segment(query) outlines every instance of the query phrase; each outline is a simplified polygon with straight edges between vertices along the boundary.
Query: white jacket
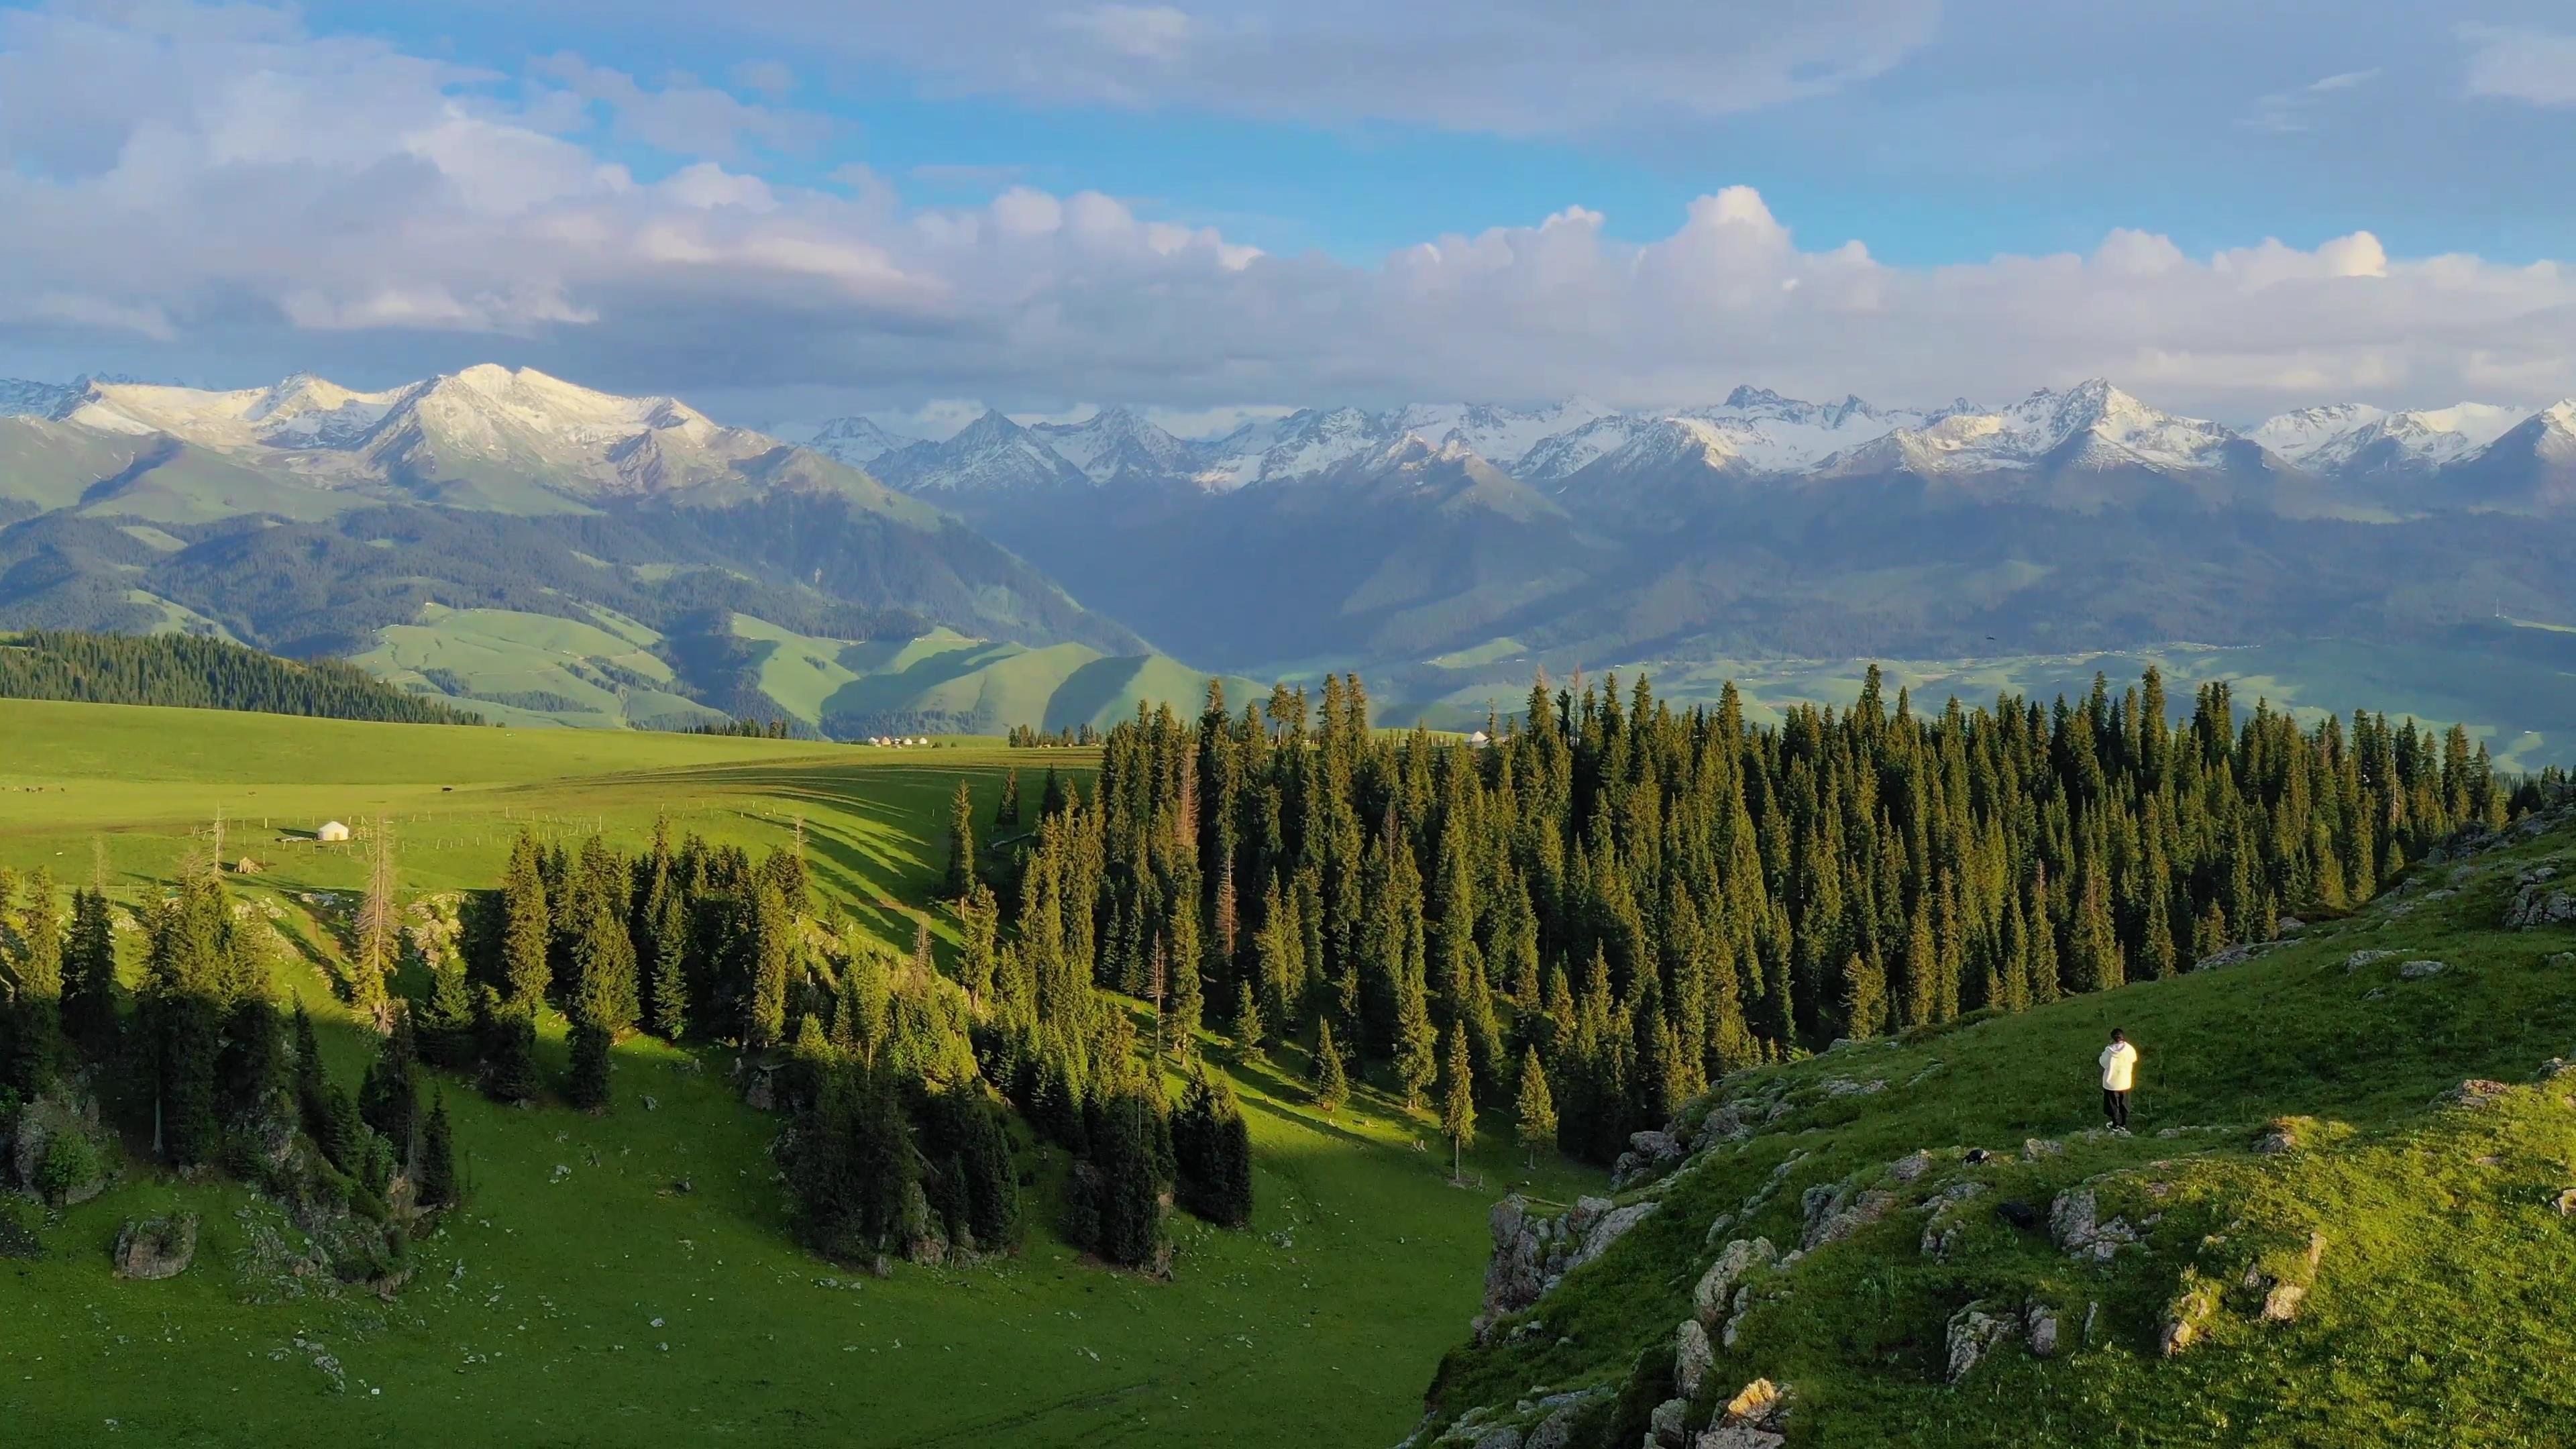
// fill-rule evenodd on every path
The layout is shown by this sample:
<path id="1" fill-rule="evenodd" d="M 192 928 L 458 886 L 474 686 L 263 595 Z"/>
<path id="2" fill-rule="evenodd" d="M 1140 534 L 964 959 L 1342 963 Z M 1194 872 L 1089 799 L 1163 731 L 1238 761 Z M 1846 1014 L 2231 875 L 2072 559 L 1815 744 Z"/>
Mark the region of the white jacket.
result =
<path id="1" fill-rule="evenodd" d="M 2098 1059 L 2102 1070 L 2102 1086 L 2104 1090 L 2125 1092 L 2132 1088 L 2134 1070 L 2141 1056 L 2133 1044 L 2123 1041 L 2107 1045 Z"/>

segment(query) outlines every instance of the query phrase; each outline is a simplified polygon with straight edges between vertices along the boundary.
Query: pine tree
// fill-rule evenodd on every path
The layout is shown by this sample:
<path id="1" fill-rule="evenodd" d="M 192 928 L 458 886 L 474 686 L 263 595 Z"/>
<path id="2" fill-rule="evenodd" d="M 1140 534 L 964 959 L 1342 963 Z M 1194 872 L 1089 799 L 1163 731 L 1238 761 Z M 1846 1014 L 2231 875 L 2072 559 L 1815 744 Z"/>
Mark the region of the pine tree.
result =
<path id="1" fill-rule="evenodd" d="M 1438 1071 L 1436 1054 L 1438 1038 L 1430 1018 L 1423 982 L 1417 970 L 1404 970 L 1398 978 L 1395 1028 L 1396 1068 L 1408 1111 L 1420 1106 Z"/>
<path id="2" fill-rule="evenodd" d="M 532 1015 L 544 1000 L 553 978 L 549 951 L 553 930 L 541 852 L 533 836 L 523 832 L 514 843 L 503 883 L 500 959 L 496 964 L 494 984 L 514 1012 Z"/>
<path id="3" fill-rule="evenodd" d="M 477 1053 L 476 1032 L 472 998 L 463 962 L 452 955 L 439 953 L 428 960 L 431 982 L 428 998 L 410 1014 L 416 1019 L 420 1056 L 431 1065 L 460 1071 L 472 1065 Z"/>
<path id="4" fill-rule="evenodd" d="M 399 1162 L 409 1162 L 416 1153 L 417 1083 L 415 1075 L 416 1041 L 408 1012 L 396 1010 L 390 1029 L 380 1044 L 378 1057 L 363 1079 L 358 1101 L 363 1121 L 390 1144 Z"/>
<path id="5" fill-rule="evenodd" d="M 1020 824 L 1021 807 L 1016 767 L 1007 770 L 1002 790 L 995 810 L 994 825 L 997 838 L 1005 832 L 1017 829 Z"/>
<path id="6" fill-rule="evenodd" d="M 1877 1036 L 1885 1029 L 1887 1016 L 1884 975 L 1875 964 L 1863 956 L 1853 956 L 1844 967 L 1845 995 L 1842 1005 L 1848 1035 L 1856 1039 Z"/>
<path id="7" fill-rule="evenodd" d="M 944 892 L 947 899 L 956 900 L 964 898 L 977 881 L 973 833 L 973 803 L 967 781 L 960 777 L 952 801 L 949 846 Z"/>
<path id="8" fill-rule="evenodd" d="M 649 988 L 651 1029 L 664 1040 L 676 1043 L 684 1039 L 690 1026 L 692 1005 L 688 969 L 690 937 L 686 894 L 674 884 L 652 908 L 649 926 L 650 962 Z"/>
<path id="9" fill-rule="evenodd" d="M 747 975 L 750 988 L 743 1031 L 746 1044 L 756 1049 L 781 1043 L 785 1026 L 786 993 L 793 947 L 794 922 L 785 900 L 774 884 L 764 880 L 755 887 L 745 943 Z"/>
<path id="10" fill-rule="evenodd" d="M 480 1002 L 484 1056 L 483 1091 L 494 1100 L 508 1103 L 533 1102 L 541 1095 L 541 1084 L 534 1058 L 535 1024 L 533 1012 L 500 997 L 487 986 Z"/>
<path id="11" fill-rule="evenodd" d="M 1525 1151 L 1525 1160 L 1534 1167 L 1536 1154 L 1542 1146 L 1553 1146 L 1558 1132 L 1557 1114 L 1542 1064 L 1535 1048 L 1524 1048 L 1515 1107 L 1516 1134 Z"/>
<path id="12" fill-rule="evenodd" d="M 604 1109 L 610 1102 L 610 1051 L 612 1036 L 608 1030 L 592 1023 L 576 1021 L 570 1031 L 570 1063 L 564 1099 L 576 1108 L 595 1111 Z"/>
<path id="13" fill-rule="evenodd" d="M 1475 1136 L 1475 1106 L 1472 1089 L 1472 1067 L 1464 1023 L 1453 1023 L 1442 1068 L 1442 1128 L 1453 1144 L 1453 1181 L 1462 1181 L 1463 1148 L 1473 1143 Z"/>
<path id="14" fill-rule="evenodd" d="M 291 1021 L 293 1044 L 292 1083 L 303 1130 L 319 1141 L 327 1131 L 330 1112 L 329 1083 L 313 1023 L 305 1007 L 298 1001 Z"/>
<path id="15" fill-rule="evenodd" d="M 1314 1101 L 1329 1116 L 1348 1099 L 1348 1084 L 1340 1052 L 1335 1045 L 1330 1019 L 1326 1019 L 1318 1024 L 1318 1039 L 1314 1050 L 1311 1079 Z"/>
<path id="16" fill-rule="evenodd" d="M 93 1061 L 108 1061 L 116 1055 L 120 1026 L 118 1010 L 117 955 L 109 904 L 102 890 L 75 891 L 63 994 L 63 1023 L 66 1034 Z"/>
<path id="17" fill-rule="evenodd" d="M 458 1188 L 452 1129 L 442 1093 L 436 1097 L 422 1133 L 421 1146 L 413 1172 L 416 1189 L 415 1201 L 424 1211 L 436 1211 L 456 1204 Z"/>
<path id="18" fill-rule="evenodd" d="M 20 919 L 21 948 L 14 963 L 15 991 L 8 993 L 0 980 L 0 1024 L 12 1029 L 0 1032 L 0 1080 L 31 1096 L 50 1084 L 61 1056 L 64 983 L 63 935 L 51 875 L 40 868 L 29 879 Z M 8 903 L 0 896 L 0 908 Z"/>
<path id="19" fill-rule="evenodd" d="M 1247 978 L 1237 982 L 1233 1029 L 1233 1035 L 1239 1050 L 1247 1060 L 1261 1057 L 1267 1032 L 1260 1005 L 1259 994 L 1252 980 Z"/>

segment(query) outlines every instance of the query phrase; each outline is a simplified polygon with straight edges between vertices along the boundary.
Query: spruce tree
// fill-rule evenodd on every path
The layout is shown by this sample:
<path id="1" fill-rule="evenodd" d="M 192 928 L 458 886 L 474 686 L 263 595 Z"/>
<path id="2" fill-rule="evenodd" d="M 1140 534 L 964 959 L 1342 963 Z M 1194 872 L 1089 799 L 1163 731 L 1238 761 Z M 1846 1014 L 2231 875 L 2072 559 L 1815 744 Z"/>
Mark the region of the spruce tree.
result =
<path id="1" fill-rule="evenodd" d="M 1258 1059 L 1262 1053 L 1267 1030 L 1260 1007 L 1259 994 L 1252 980 L 1247 978 L 1237 982 L 1233 1034 L 1240 1053 L 1247 1059 Z"/>
<path id="2" fill-rule="evenodd" d="M 65 971 L 62 1021 L 67 1035 L 92 1061 L 106 1061 L 115 1057 L 121 1024 L 118 1009 L 117 955 L 109 903 L 102 891 L 76 891 Z"/>
<path id="3" fill-rule="evenodd" d="M 1409 1111 L 1420 1106 L 1437 1073 L 1437 1033 L 1431 1022 L 1422 979 L 1417 970 L 1406 970 L 1401 974 L 1397 983 L 1395 1034 L 1397 1076 Z"/>
<path id="4" fill-rule="evenodd" d="M 1863 956 L 1853 956 L 1844 967 L 1845 994 L 1842 1006 L 1848 1035 L 1856 1039 L 1879 1035 L 1886 1027 L 1887 1005 L 1883 975 L 1876 965 Z"/>
<path id="5" fill-rule="evenodd" d="M 576 1021 L 569 1032 L 570 1059 L 564 1099 L 575 1108 L 594 1111 L 605 1109 L 610 1102 L 610 1049 L 613 1038 L 608 1030 L 593 1023 Z"/>
<path id="6" fill-rule="evenodd" d="M 523 1009 L 486 988 L 481 1003 L 484 1066 L 483 1091 L 496 1101 L 512 1103 L 534 1102 L 541 1094 L 541 1083 L 534 1058 L 535 1022 L 532 1010 Z"/>
<path id="7" fill-rule="evenodd" d="M 31 1096 L 51 1083 L 62 1053 L 63 937 L 52 878 L 41 868 L 29 878 L 19 924 L 21 946 L 14 963 L 15 991 L 1 996 L 13 1029 L 4 1034 L 8 1060 L 0 1060 L 0 1080 Z"/>
<path id="8" fill-rule="evenodd" d="M 1472 1067 L 1464 1023 L 1453 1023 L 1442 1068 L 1442 1128 L 1453 1144 L 1453 1181 L 1462 1181 L 1463 1148 L 1473 1143 L 1475 1136 L 1475 1106 L 1472 1089 Z"/>
<path id="9" fill-rule="evenodd" d="M 533 836 L 523 832 L 514 843 L 502 887 L 502 932 L 494 984 L 514 1012 L 531 1015 L 544 1001 L 553 976 L 549 952 L 553 933 L 542 853 Z"/>
<path id="10" fill-rule="evenodd" d="M 960 777 L 952 801 L 949 840 L 949 852 L 945 877 L 944 894 L 950 900 L 962 900 L 978 880 L 975 862 L 973 804 L 968 782 Z"/>
<path id="11" fill-rule="evenodd" d="M 463 1070 L 471 1066 L 478 1052 L 473 1002 L 463 962 L 452 955 L 440 954 L 429 959 L 430 991 L 425 1001 L 409 1014 L 415 1019 L 420 1055 L 429 1064 L 449 1070 Z"/>
<path id="12" fill-rule="evenodd" d="M 1020 798 L 1016 767 L 1008 768 L 994 815 L 994 825 L 997 838 L 1006 832 L 1017 829 L 1020 824 Z"/>
<path id="13" fill-rule="evenodd" d="M 415 1067 L 417 1044 L 408 1011 L 395 1011 L 390 1030 L 380 1043 L 378 1056 L 364 1077 L 358 1101 L 364 1122 L 391 1145 L 399 1162 L 409 1162 L 414 1155 L 418 1112 Z"/>
<path id="14" fill-rule="evenodd" d="M 420 1150 L 413 1168 L 417 1205 L 426 1212 L 444 1209 L 456 1203 L 458 1189 L 452 1127 L 442 1093 L 436 1097 L 423 1129 Z"/>
<path id="15" fill-rule="evenodd" d="M 1310 1078 L 1315 1102 L 1328 1115 L 1336 1111 L 1348 1098 L 1348 1084 L 1341 1054 L 1335 1044 L 1330 1019 L 1319 1022 Z"/>
<path id="16" fill-rule="evenodd" d="M 1554 1146 L 1558 1130 L 1557 1115 L 1542 1063 L 1535 1048 L 1524 1048 L 1515 1106 L 1516 1133 L 1525 1151 L 1525 1159 L 1531 1167 L 1541 1146 Z"/>
<path id="17" fill-rule="evenodd" d="M 764 879 L 754 887 L 750 917 L 743 944 L 749 989 L 743 1032 L 745 1043 L 756 1049 L 781 1044 L 785 1026 L 786 993 L 792 955 L 795 921 L 782 894 L 774 884 Z"/>
<path id="18" fill-rule="evenodd" d="M 650 965 L 649 986 L 649 1023 L 652 1030 L 666 1041 L 677 1043 L 687 1035 L 692 1007 L 688 971 L 690 940 L 686 894 L 675 884 L 665 891 L 652 910 L 649 926 Z"/>

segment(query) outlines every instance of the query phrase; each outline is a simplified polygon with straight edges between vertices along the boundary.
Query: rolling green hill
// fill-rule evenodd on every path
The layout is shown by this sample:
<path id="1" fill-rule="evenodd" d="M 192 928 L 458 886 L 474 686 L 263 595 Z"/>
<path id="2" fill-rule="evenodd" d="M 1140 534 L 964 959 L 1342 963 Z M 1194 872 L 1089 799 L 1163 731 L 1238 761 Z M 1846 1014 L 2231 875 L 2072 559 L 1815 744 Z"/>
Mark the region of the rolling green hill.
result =
<path id="1" fill-rule="evenodd" d="M 139 637 L 35 631 L 19 635 L 0 634 L 0 697 L 120 704 L 156 704 L 349 719 L 466 725 L 482 723 L 478 716 L 390 687 L 366 672 L 340 661 L 305 663 L 283 660 L 218 639 L 170 633 Z"/>
<path id="2" fill-rule="evenodd" d="M 1671 1125 L 1684 1154 L 1644 1168 L 1576 1227 L 1622 1215 L 1633 1224 L 1547 1292 L 1490 1298 L 1480 1340 L 1454 1350 L 1431 1385 L 1432 1415 L 1410 1444 L 1533 1444 L 1550 1418 L 1563 1445 L 1635 1445 L 1659 1409 L 1678 1432 L 1715 1424 L 1729 1448 L 1788 1445 L 2556 1445 L 2576 1422 L 2576 1331 L 2558 1305 L 2576 1272 L 2576 1056 L 2576 920 L 2511 930 L 2507 913 L 2543 901 L 2576 866 L 2576 817 L 2564 806 L 2421 864 L 2372 907 L 2179 977 L 1893 1040 L 1844 1044 L 1812 1060 L 1730 1076 Z M 2094 1057 L 2115 1024 L 2143 1048 L 2133 1136 L 2101 1130 Z M 1788 1391 L 1786 1413 L 1729 1415 L 1726 1407 L 1759 1379 Z"/>
<path id="3" fill-rule="evenodd" d="M 1556 1199 L 1599 1186 L 1597 1177 L 1557 1163 L 1526 1171 L 1498 1123 L 1469 1163 L 1488 1191 L 1450 1187 L 1447 1159 L 1417 1150 L 1434 1126 L 1370 1094 L 1326 1119 L 1295 1084 L 1302 1060 L 1234 1069 L 1253 1131 L 1259 1203 L 1248 1231 L 1182 1226 L 1176 1279 L 1160 1283 L 1082 1262 L 1039 1229 L 1020 1256 L 978 1267 L 855 1275 L 794 1248 L 769 1146 L 780 1122 L 739 1105 L 723 1049 L 678 1052 L 645 1039 L 619 1048 L 609 1112 L 500 1108 L 447 1084 L 473 1191 L 466 1209 L 415 1250 L 421 1271 L 394 1301 L 266 1270 L 252 1251 L 270 1218 L 237 1187 L 131 1169 L 101 1198 L 38 1220 L 39 1259 L 0 1259 L 0 1369 L 13 1443 L 80 1443 L 110 1432 L 143 1442 L 210 1446 L 428 1440 L 570 1445 L 749 1440 L 775 1445 L 1392 1443 L 1417 1418 L 1420 1383 L 1474 1305 L 1487 1197 L 1514 1183 Z M 954 918 L 930 905 L 951 793 L 962 778 L 988 818 L 1014 755 L 985 746 L 896 754 L 675 734 L 378 725 L 147 708 L 0 701 L 0 867 L 87 877 L 95 844 L 111 897 L 129 905 L 156 898 L 219 809 L 231 825 L 224 854 L 258 860 L 234 890 L 310 955 L 281 966 L 281 985 L 318 1014 L 333 1075 L 353 1084 L 373 1048 L 327 987 L 332 894 L 360 886 L 366 862 L 296 834 L 322 818 L 391 819 L 404 899 L 490 884 L 519 829 L 573 842 L 595 830 L 632 849 L 664 811 L 682 828 L 762 851 L 804 833 L 818 894 L 869 932 L 905 947 L 926 920 L 947 953 Z M 206 1225 L 193 1268 L 163 1283 L 112 1278 L 106 1251 L 123 1220 L 192 1209 Z M 550 1018 L 539 1056 L 550 1075 L 565 1063 L 560 1020 Z M 1061 1155 L 1030 1162 L 1044 1194 Z"/>

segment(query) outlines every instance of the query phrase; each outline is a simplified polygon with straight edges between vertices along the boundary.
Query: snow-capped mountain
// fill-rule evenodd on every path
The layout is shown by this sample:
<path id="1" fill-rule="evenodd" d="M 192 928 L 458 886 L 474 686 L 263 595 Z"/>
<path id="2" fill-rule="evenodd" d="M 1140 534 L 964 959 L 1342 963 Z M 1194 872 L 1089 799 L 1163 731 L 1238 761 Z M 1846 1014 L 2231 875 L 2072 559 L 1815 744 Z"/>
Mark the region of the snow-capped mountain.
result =
<path id="1" fill-rule="evenodd" d="M 0 417 L 22 417 L 53 418 L 73 405 L 85 389 L 86 384 L 78 382 L 68 385 L 21 379 L 0 379 Z"/>
<path id="2" fill-rule="evenodd" d="M 1479 404 L 1413 404 L 1395 410 L 1384 419 L 1389 427 L 1408 432 L 1437 447 L 1458 441 L 1495 466 L 1511 472 L 1539 442 L 1613 414 L 1611 409 L 1581 398 L 1534 408 L 1518 408 Z"/>
<path id="3" fill-rule="evenodd" d="M 1095 483 L 1178 480 L 1197 481 L 1204 468 L 1204 450 L 1185 442 L 1124 407 L 1112 407 L 1076 424 L 1041 423 L 1030 429 L 1059 456 L 1074 465 Z"/>
<path id="4" fill-rule="evenodd" d="M 830 420 L 813 429 L 803 442 L 805 447 L 850 466 L 865 467 L 884 455 L 923 440 L 889 430 L 864 417 L 849 416 Z"/>
<path id="5" fill-rule="evenodd" d="M 2311 471 L 2349 476 L 2428 473 L 2475 454 L 2533 415 L 2527 410 L 2464 401 L 2448 408 L 2387 413 L 2364 405 L 2309 409 L 2269 419 L 2247 435 L 2280 456 Z"/>
<path id="6" fill-rule="evenodd" d="M 51 411 L 62 422 L 108 434 L 166 437 L 268 473 L 324 488 L 396 488 L 508 508 L 561 508 L 563 497 L 646 496 L 722 483 L 735 492 L 770 487 L 753 476 L 794 487 L 869 488 L 854 474 L 821 475 L 819 457 L 781 469 L 794 450 L 768 435 L 722 425 L 669 396 L 625 397 L 579 386 L 530 369 L 484 364 L 374 393 L 354 390 L 309 374 L 292 375 L 271 386 L 223 391 L 127 382 L 91 381 Z"/>
<path id="7" fill-rule="evenodd" d="M 918 494 L 1003 494 L 1036 490 L 1089 489 L 1094 482 L 1082 469 L 1055 451 L 1045 439 L 996 410 L 990 410 L 946 441 L 922 441 L 879 456 L 870 469 L 887 481 Z"/>
<path id="8" fill-rule="evenodd" d="M 2244 441 L 2223 425 L 2155 410 L 2104 380 L 2094 379 L 2063 391 L 2041 389 L 1999 412 L 1958 411 L 1918 427 L 1899 427 L 1881 438 L 1822 461 L 1820 471 L 1843 475 L 1901 471 L 1930 476 L 2032 471 L 2043 468 L 2103 472 L 2134 468 L 2170 473 L 2210 471 L 2227 466 L 2229 448 Z"/>

